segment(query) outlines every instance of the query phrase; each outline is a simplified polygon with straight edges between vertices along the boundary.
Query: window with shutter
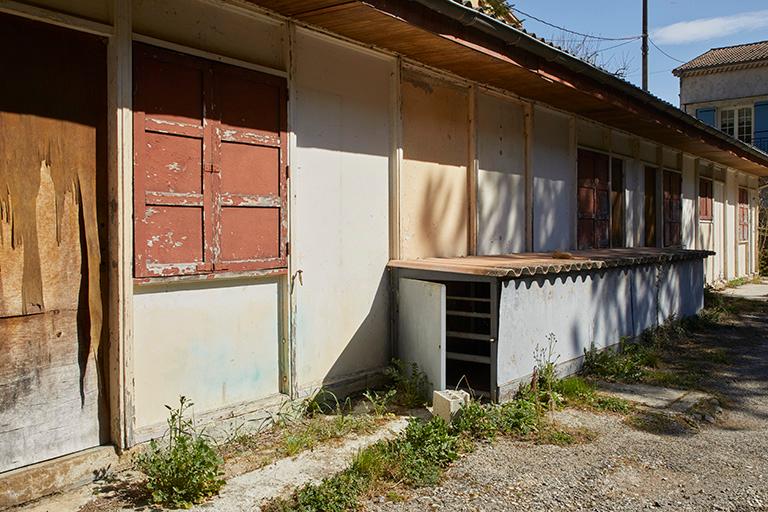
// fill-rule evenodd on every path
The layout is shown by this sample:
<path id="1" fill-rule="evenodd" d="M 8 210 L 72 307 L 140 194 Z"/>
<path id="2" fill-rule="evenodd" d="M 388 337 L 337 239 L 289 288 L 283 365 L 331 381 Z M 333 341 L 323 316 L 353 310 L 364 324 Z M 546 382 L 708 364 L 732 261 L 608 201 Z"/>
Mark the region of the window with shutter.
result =
<path id="1" fill-rule="evenodd" d="M 664 247 L 681 245 L 681 228 L 682 208 L 681 193 L 682 177 L 680 173 L 665 170 L 663 176 L 663 202 L 664 224 Z"/>
<path id="2" fill-rule="evenodd" d="M 286 266 L 286 106 L 285 81 L 281 78 L 181 54 L 137 43 L 134 49 L 134 166 L 135 276 L 143 277 L 281 268 Z"/>
<path id="3" fill-rule="evenodd" d="M 710 179 L 700 179 L 699 192 L 699 216 L 700 220 L 711 221 L 713 218 L 713 183 Z"/>
<path id="4" fill-rule="evenodd" d="M 610 246 L 610 222 L 609 179 L 609 159 L 607 155 L 583 149 L 578 149 L 578 205 L 577 236 L 579 249 L 606 248 Z"/>
<path id="5" fill-rule="evenodd" d="M 696 118 L 705 123 L 715 128 L 716 122 L 716 108 L 701 108 L 696 110 Z"/>
<path id="6" fill-rule="evenodd" d="M 738 234 L 740 242 L 746 242 L 749 238 L 749 215 L 748 192 L 746 188 L 739 188 L 738 205 Z"/>

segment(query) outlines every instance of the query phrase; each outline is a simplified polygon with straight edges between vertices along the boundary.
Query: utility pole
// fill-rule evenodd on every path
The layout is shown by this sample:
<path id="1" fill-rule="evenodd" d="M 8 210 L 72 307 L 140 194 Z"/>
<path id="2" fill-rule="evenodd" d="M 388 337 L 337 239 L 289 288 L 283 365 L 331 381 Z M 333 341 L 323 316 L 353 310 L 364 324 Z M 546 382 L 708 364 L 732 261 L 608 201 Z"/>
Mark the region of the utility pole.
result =
<path id="1" fill-rule="evenodd" d="M 644 91 L 648 91 L 648 17 L 648 0 L 643 0 L 642 25 L 642 87 Z"/>

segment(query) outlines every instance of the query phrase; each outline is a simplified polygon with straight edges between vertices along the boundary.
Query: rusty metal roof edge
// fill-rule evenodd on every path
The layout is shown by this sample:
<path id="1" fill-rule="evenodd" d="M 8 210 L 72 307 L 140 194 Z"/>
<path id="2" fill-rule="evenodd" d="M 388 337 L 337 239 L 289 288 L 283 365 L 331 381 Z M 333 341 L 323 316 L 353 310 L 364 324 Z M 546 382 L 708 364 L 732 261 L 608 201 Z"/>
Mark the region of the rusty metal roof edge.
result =
<path id="1" fill-rule="evenodd" d="M 524 30 L 513 27 L 453 0 L 410 0 L 424 6 L 431 10 L 455 20 L 464 25 L 473 27 L 499 39 L 506 44 L 518 46 L 546 60 L 559 63 L 574 72 L 586 75 L 600 82 L 679 120 L 694 129 L 702 131 L 728 145 L 748 154 L 754 163 L 768 168 L 768 154 L 729 136 L 722 132 L 702 122 L 671 104 L 624 80 L 565 51 L 535 37 Z M 749 171 L 743 171 L 749 174 L 755 174 Z"/>

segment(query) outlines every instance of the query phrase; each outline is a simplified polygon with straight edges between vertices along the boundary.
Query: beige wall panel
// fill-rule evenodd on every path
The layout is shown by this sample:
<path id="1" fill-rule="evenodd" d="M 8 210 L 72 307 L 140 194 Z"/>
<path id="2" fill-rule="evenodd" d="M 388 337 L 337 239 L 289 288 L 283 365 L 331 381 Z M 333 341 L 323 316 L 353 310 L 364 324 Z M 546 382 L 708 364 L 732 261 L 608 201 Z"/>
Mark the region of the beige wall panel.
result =
<path id="1" fill-rule="evenodd" d="M 23 3 L 55 11 L 88 19 L 94 21 L 111 24 L 110 1 L 102 0 L 25 0 Z"/>
<path id="2" fill-rule="evenodd" d="M 665 147 L 662 152 L 663 167 L 670 169 L 680 170 L 679 158 L 679 152 Z"/>
<path id="3" fill-rule="evenodd" d="M 627 156 L 634 156 L 635 152 L 634 148 L 636 144 L 636 142 L 634 138 L 628 135 L 614 131 L 611 134 L 611 151 L 616 154 Z"/>
<path id="4" fill-rule="evenodd" d="M 712 222 L 701 222 L 699 226 L 699 248 L 706 250 L 715 251 L 715 229 Z M 710 284 L 714 283 L 717 277 L 717 255 L 708 257 L 705 261 L 706 282 Z"/>
<path id="5" fill-rule="evenodd" d="M 133 0 L 133 14 L 134 32 L 159 39 L 224 56 L 278 69 L 285 70 L 285 30 L 282 23 L 254 17 L 196 0 Z"/>
<path id="6" fill-rule="evenodd" d="M 404 72 L 402 84 L 402 125 L 403 159 L 401 174 L 401 207 L 402 258 L 416 258 L 438 256 L 462 256 L 467 254 L 468 236 L 468 184 L 467 176 L 469 124 L 468 117 L 468 94 L 466 88 L 457 87 L 413 72 Z"/>
<path id="7" fill-rule="evenodd" d="M 523 131 L 523 107 L 517 103 L 481 93 L 478 97 L 477 122 L 478 195 L 478 254 L 499 254 L 525 251 L 525 182 L 524 177 L 525 155 L 525 141 Z"/>
<path id="8" fill-rule="evenodd" d="M 645 186 L 644 175 L 644 164 L 638 161 L 626 159 L 625 164 L 626 224 L 626 235 L 625 242 L 628 247 L 638 247 L 644 245 L 644 190 Z"/>
<path id="9" fill-rule="evenodd" d="M 294 280 L 296 373 L 298 388 L 304 391 L 377 369 L 387 364 L 390 353 L 388 335 L 389 317 L 386 266 L 389 256 L 389 178 L 392 116 L 390 98 L 394 88 L 395 60 L 389 57 L 380 57 L 336 43 L 303 30 L 297 30 L 295 53 L 296 78 L 294 100 L 293 129 L 296 141 L 291 157 L 292 268 L 302 272 L 302 280 Z"/>
<path id="10" fill-rule="evenodd" d="M 167 415 L 166 405 L 177 405 L 180 394 L 193 400 L 197 412 L 210 411 L 276 394 L 279 388 L 279 284 L 276 278 L 255 283 L 229 281 L 153 286 L 134 290 L 134 349 L 135 421 L 138 429 L 163 422 Z"/>
<path id="11" fill-rule="evenodd" d="M 682 211 L 681 234 L 681 239 L 683 247 L 690 249 L 696 248 L 695 247 L 696 206 L 698 199 L 696 193 L 697 188 L 695 172 L 696 161 L 692 158 L 685 156 L 683 158 L 682 181 Z"/>
<path id="12" fill-rule="evenodd" d="M 607 127 L 579 119 L 577 122 L 577 135 L 578 145 L 588 147 L 605 151 L 609 151 L 611 142 L 610 131 Z"/>
<path id="13" fill-rule="evenodd" d="M 657 145 L 644 141 L 640 141 L 638 147 L 639 151 L 638 158 L 644 162 L 649 163 L 656 164 L 658 156 L 657 153 Z"/>

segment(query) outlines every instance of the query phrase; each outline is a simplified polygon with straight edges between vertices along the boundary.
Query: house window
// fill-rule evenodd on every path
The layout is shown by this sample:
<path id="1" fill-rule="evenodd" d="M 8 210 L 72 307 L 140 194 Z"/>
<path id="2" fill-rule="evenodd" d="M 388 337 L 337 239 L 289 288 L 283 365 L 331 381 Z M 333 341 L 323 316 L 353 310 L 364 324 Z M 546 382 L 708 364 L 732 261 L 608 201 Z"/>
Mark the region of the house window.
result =
<path id="1" fill-rule="evenodd" d="M 610 228 L 609 183 L 609 159 L 608 155 L 587 150 L 578 149 L 578 212 L 577 229 L 578 249 L 606 248 L 610 246 Z"/>
<path id="2" fill-rule="evenodd" d="M 746 188 L 739 188 L 738 207 L 738 234 L 740 242 L 746 242 L 749 238 L 749 215 L 748 192 Z"/>
<path id="3" fill-rule="evenodd" d="M 663 239 L 665 247 L 673 246 L 677 246 L 681 244 L 681 225 L 682 211 L 681 192 L 682 178 L 680 173 L 665 170 L 663 174 L 663 205 L 664 233 Z"/>
<path id="4" fill-rule="evenodd" d="M 137 43 L 134 47 L 134 259 L 135 277 L 144 277 L 282 268 L 286 266 L 286 83 L 282 78 L 164 50 Z"/>
<path id="5" fill-rule="evenodd" d="M 700 179 L 699 190 L 699 216 L 700 220 L 710 221 L 713 220 L 713 181 L 706 179 Z"/>
<path id="6" fill-rule="evenodd" d="M 739 108 L 720 109 L 720 129 L 725 133 L 746 143 L 752 144 L 753 130 L 752 107 L 743 107 Z"/>
<path id="7" fill-rule="evenodd" d="M 624 211 L 625 207 L 624 202 L 624 160 L 611 157 L 611 247 L 624 247 Z"/>

